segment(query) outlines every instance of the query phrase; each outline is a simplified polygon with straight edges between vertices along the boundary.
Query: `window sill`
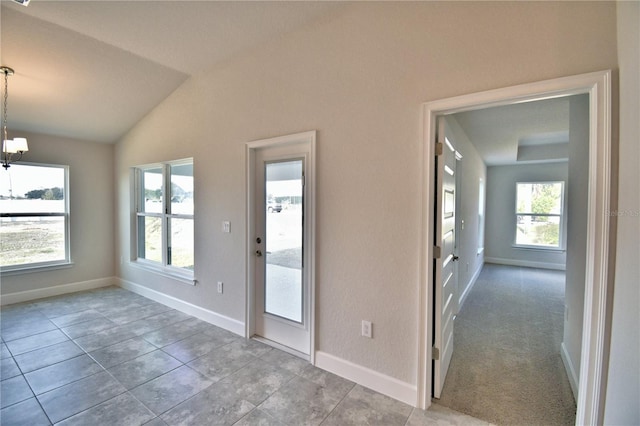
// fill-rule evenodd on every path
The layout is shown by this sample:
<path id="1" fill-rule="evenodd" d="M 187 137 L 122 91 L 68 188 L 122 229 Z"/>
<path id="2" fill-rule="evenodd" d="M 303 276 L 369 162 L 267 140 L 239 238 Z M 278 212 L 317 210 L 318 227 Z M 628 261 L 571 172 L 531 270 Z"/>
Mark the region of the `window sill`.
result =
<path id="1" fill-rule="evenodd" d="M 158 266 L 142 261 L 138 260 L 134 260 L 129 263 L 133 267 L 149 272 L 168 278 L 175 280 L 182 283 L 194 286 L 197 284 L 197 280 L 196 280 L 194 275 L 190 274 L 177 272 L 169 268 Z"/>
<path id="2" fill-rule="evenodd" d="M 25 274 L 29 273 L 44 272 L 53 270 L 64 269 L 70 268 L 74 266 L 74 262 L 63 262 L 65 263 L 49 264 L 34 266 L 25 266 L 8 269 L 1 269 L 0 274 L 4 276 L 8 276 Z"/>
<path id="3" fill-rule="evenodd" d="M 516 249 L 533 251 L 554 252 L 558 252 L 558 253 L 567 251 L 563 248 L 551 247 L 533 246 L 519 245 L 513 244 L 512 248 Z"/>

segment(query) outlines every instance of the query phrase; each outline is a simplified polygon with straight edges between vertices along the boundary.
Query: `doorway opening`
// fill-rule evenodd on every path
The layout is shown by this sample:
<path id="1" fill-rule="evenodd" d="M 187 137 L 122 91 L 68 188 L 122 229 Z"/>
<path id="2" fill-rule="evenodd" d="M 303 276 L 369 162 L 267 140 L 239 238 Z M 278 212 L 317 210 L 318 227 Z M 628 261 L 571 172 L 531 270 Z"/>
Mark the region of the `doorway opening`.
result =
<path id="1" fill-rule="evenodd" d="M 435 249 L 433 244 L 435 228 L 431 215 L 434 210 L 434 200 L 436 123 L 438 116 L 502 105 L 507 105 L 579 94 L 589 94 L 589 144 L 588 190 L 585 283 L 583 330 L 577 404 L 577 423 L 598 423 L 602 414 L 600 399 L 602 390 L 603 360 L 606 355 L 604 343 L 606 312 L 606 294 L 609 271 L 609 219 L 606 212 L 610 210 L 610 153 L 611 149 L 610 126 L 611 75 L 609 71 L 604 71 L 529 84 L 430 102 L 424 105 L 424 163 L 423 234 L 420 297 L 418 388 L 418 406 L 425 409 L 430 405 L 431 389 L 434 374 L 431 361 L 434 357 L 432 345 L 433 339 L 433 294 L 435 284 L 432 261 Z"/>
<path id="2" fill-rule="evenodd" d="M 457 284 L 452 306 L 464 296 L 455 317 L 455 336 L 447 346 L 440 346 L 436 334 L 434 347 L 440 349 L 440 368 L 435 371 L 433 393 L 439 404 L 496 424 L 541 422 L 552 424 L 574 424 L 580 354 L 584 289 L 588 149 L 589 97 L 583 94 L 448 114 L 439 118 L 438 139 L 445 138 L 465 155 L 457 168 L 456 224 L 455 235 Z M 438 313 L 439 285 L 435 285 L 434 312 Z M 449 351 L 451 368 L 442 367 Z M 484 226 L 486 222 L 487 241 L 482 239 Z"/>

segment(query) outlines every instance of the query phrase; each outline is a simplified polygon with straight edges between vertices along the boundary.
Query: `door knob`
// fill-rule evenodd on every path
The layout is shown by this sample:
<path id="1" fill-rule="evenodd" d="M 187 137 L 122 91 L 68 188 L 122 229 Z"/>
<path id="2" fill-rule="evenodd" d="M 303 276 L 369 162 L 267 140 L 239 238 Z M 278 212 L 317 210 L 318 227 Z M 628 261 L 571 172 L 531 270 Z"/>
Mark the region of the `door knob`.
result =
<path id="1" fill-rule="evenodd" d="M 257 257 L 261 257 L 262 256 L 262 252 L 261 250 L 257 250 L 255 253 Z"/>
<path id="2" fill-rule="evenodd" d="M 458 256 L 454 255 L 452 260 L 455 261 L 456 261 L 460 258 Z"/>

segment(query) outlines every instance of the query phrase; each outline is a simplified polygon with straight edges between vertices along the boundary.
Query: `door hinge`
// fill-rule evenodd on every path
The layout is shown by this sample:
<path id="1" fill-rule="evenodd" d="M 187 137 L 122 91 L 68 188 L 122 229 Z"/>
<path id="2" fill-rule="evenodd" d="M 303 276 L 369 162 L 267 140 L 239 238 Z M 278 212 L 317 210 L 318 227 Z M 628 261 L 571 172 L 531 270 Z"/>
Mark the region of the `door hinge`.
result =
<path id="1" fill-rule="evenodd" d="M 434 246 L 433 249 L 433 257 L 436 259 L 440 259 L 441 257 L 441 247 L 439 246 Z"/>
<path id="2" fill-rule="evenodd" d="M 432 352 L 432 356 L 433 360 L 439 360 L 440 357 L 439 350 L 437 347 L 433 347 Z"/>
<path id="3" fill-rule="evenodd" d="M 435 145 L 435 155 L 438 156 L 442 155 L 444 147 L 442 143 L 437 142 Z"/>

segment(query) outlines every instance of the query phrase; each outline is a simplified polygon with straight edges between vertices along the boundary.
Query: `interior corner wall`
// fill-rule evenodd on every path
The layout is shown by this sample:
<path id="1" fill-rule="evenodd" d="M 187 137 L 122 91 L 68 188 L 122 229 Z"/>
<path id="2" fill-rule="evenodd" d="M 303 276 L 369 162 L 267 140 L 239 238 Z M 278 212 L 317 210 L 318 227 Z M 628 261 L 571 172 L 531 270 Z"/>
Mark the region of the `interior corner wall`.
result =
<path id="1" fill-rule="evenodd" d="M 640 110 L 640 3 L 621 1 L 617 3 L 618 31 L 618 46 L 620 101 L 619 144 L 618 205 L 615 212 L 617 220 L 617 240 L 615 274 L 615 284 L 608 296 L 613 298 L 613 309 L 611 331 L 611 340 L 604 419 L 603 424 L 612 425 L 640 425 L 640 339 L 640 287 L 637 282 L 640 275 L 640 169 L 640 122 L 637 115 Z"/>
<path id="2" fill-rule="evenodd" d="M 585 284 L 586 264 L 588 191 L 589 181 L 589 157 L 589 94 L 570 97 L 569 116 L 569 151 L 568 178 L 566 195 L 567 199 L 567 243 L 566 266 L 564 334 L 562 344 L 568 358 L 564 361 L 570 363 L 568 369 L 570 376 L 575 375 L 571 380 L 578 379 L 580 372 L 580 365 L 583 323 Z"/>
<path id="3" fill-rule="evenodd" d="M 456 173 L 459 177 L 456 198 L 456 218 L 458 234 L 456 238 L 456 250 L 458 257 L 458 309 L 460 307 L 483 266 L 484 260 L 484 252 L 478 252 L 480 235 L 479 228 L 481 226 L 479 216 L 479 182 L 481 178 L 486 184 L 486 166 L 468 136 L 460 126 L 453 114 L 445 117 L 447 125 L 447 134 L 451 136 L 457 151 L 463 156 L 461 160 L 457 162 Z"/>
<path id="4" fill-rule="evenodd" d="M 417 343 L 421 237 L 422 215 L 422 149 L 421 106 L 424 102 L 480 91 L 616 67 L 615 3 L 599 2 L 353 2 L 336 14 L 232 58 L 209 71 L 191 77 L 118 142 L 115 153 L 115 174 L 117 218 L 117 273 L 120 278 L 244 323 L 245 319 L 247 242 L 245 142 L 317 129 L 316 348 L 349 366 L 355 365 L 415 388 L 418 353 Z M 188 157 L 194 157 L 195 189 L 195 274 L 200 283 L 194 287 L 141 270 L 131 263 L 132 220 L 129 174 L 131 166 Z M 362 319 L 373 321 L 374 339 L 360 337 Z M 231 221 L 231 233 L 222 233 L 221 221 Z M 216 281 L 225 282 L 224 294 L 216 293 Z"/>
<path id="5" fill-rule="evenodd" d="M 553 251 L 517 248 L 513 246 L 515 239 L 515 230 L 516 182 L 523 182 L 560 181 L 567 182 L 568 172 L 567 162 L 552 163 L 509 165 L 487 167 L 487 200 L 486 205 L 485 262 L 493 263 L 564 270 L 566 261 L 566 253 L 562 251 Z M 564 231 L 563 240 L 566 241 L 566 225 Z"/>
<path id="6" fill-rule="evenodd" d="M 114 265 L 114 224 L 113 145 L 90 142 L 49 135 L 24 132 L 19 133 L 28 139 L 29 151 L 23 158 L 24 162 L 64 165 L 69 165 L 70 236 L 70 245 L 72 266 L 67 268 L 17 274 L 2 275 L 1 295 L 5 297 L 27 292 L 30 298 L 42 297 L 53 294 L 52 287 L 65 286 L 70 290 L 111 283 L 115 274 Z"/>

